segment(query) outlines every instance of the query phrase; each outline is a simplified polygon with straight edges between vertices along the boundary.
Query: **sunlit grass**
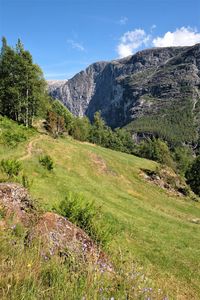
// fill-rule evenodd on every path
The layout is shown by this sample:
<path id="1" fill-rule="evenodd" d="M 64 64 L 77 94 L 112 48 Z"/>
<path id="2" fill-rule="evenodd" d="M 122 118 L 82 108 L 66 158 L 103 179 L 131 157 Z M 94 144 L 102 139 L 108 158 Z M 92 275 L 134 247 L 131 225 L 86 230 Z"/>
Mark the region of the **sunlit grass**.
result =
<path id="1" fill-rule="evenodd" d="M 37 199 L 42 207 L 49 210 L 63 200 L 68 191 L 72 191 L 83 194 L 86 199 L 93 201 L 98 205 L 102 206 L 107 221 L 116 229 L 108 252 L 114 257 L 121 250 L 126 257 L 126 252 L 150 273 L 153 281 L 175 299 L 200 299 L 200 236 L 199 225 L 190 221 L 195 218 L 200 218 L 200 204 L 183 197 L 169 196 L 166 191 L 144 180 L 140 175 L 141 168 L 154 170 L 158 164 L 154 162 L 86 143 L 77 142 L 69 137 L 56 139 L 44 135 L 36 141 L 30 158 L 21 161 L 24 170 L 32 183 L 30 190 L 32 197 Z M 26 155 L 26 148 L 29 142 L 22 142 L 15 150 L 0 146 L 0 158 L 20 158 Z M 55 166 L 53 171 L 49 172 L 39 164 L 39 156 L 48 154 L 52 158 Z M 35 133 L 32 138 L 36 139 L 40 134 Z"/>

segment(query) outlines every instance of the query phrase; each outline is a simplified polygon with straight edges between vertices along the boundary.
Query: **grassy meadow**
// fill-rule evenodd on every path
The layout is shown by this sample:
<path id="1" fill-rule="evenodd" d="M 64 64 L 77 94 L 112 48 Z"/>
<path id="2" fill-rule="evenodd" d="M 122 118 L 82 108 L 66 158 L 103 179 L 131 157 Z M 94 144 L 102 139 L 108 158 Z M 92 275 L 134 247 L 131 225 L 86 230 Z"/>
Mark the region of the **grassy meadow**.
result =
<path id="1" fill-rule="evenodd" d="M 4 143 L 0 143 L 0 159 L 14 158 L 20 160 L 25 174 L 29 177 L 30 184 L 30 193 L 43 209 L 50 210 L 61 202 L 69 191 L 82 194 L 84 198 L 94 202 L 97 206 L 101 206 L 107 223 L 113 228 L 114 232 L 108 251 L 111 257 L 115 259 L 120 253 L 124 260 L 129 259 L 141 267 L 150 279 L 154 287 L 162 289 L 169 299 L 200 299 L 200 225 L 191 221 L 196 218 L 200 218 L 200 203 L 195 202 L 188 198 L 169 195 L 166 191 L 155 185 L 146 181 L 141 174 L 141 169 L 153 170 L 158 166 L 155 162 L 100 147 L 92 144 L 78 142 L 69 137 L 54 139 L 47 135 L 31 130 L 19 129 L 24 131 L 25 138 L 12 147 Z M 51 156 L 54 162 L 54 168 L 52 172 L 45 170 L 39 163 L 39 157 L 45 153 Z M 12 127 L 12 132 L 19 131 L 18 125 L 13 122 L 7 122 L 7 128 L 5 122 L 0 124 L 1 134 Z M 1 258 L 4 252 L 1 248 Z M 0 269 L 0 276 L 4 276 Z M 138 296 L 138 299 L 148 299 L 144 298 Z M 4 175 L 0 173 L 1 179 Z M 38 299 L 29 297 L 28 299 Z"/>

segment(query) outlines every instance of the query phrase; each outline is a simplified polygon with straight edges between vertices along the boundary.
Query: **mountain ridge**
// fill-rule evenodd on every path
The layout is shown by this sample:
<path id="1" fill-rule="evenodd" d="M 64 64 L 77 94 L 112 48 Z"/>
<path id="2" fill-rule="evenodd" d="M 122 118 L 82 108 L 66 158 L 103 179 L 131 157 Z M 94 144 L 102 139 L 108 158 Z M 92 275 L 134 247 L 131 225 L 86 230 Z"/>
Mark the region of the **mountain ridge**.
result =
<path id="1" fill-rule="evenodd" d="M 145 127 L 144 124 L 149 116 L 156 118 L 163 118 L 167 111 L 167 120 L 163 120 L 174 125 L 174 120 L 170 121 L 171 115 L 170 109 L 175 105 L 178 115 L 181 108 L 190 114 L 190 121 L 193 127 L 192 132 L 187 135 L 193 138 L 181 138 L 181 141 L 192 142 L 198 139 L 199 126 L 200 78 L 200 43 L 193 46 L 157 48 L 146 49 L 128 57 L 107 62 L 96 62 L 67 81 L 56 87 L 52 85 L 49 88 L 49 92 L 52 97 L 60 100 L 74 114 L 78 116 L 88 116 L 91 121 L 96 111 L 100 111 L 107 124 L 113 128 L 126 126 L 128 124 L 132 123 L 131 130 L 136 133 L 145 132 L 155 133 L 160 136 L 160 133 L 155 130 L 155 125 Z M 168 125 L 162 125 L 167 132 Z M 184 119 L 178 123 L 184 124 Z"/>

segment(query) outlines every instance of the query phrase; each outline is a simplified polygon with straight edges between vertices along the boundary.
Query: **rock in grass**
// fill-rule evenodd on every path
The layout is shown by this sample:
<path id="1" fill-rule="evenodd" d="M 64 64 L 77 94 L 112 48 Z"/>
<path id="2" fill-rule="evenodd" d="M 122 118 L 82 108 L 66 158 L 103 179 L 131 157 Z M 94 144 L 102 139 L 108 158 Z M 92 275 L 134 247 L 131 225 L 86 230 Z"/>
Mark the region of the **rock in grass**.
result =
<path id="1" fill-rule="evenodd" d="M 40 242 L 40 252 L 43 257 L 50 259 L 53 255 L 58 255 L 66 257 L 71 257 L 81 263 L 91 263 L 104 271 L 112 271 L 112 266 L 107 256 L 93 241 L 84 231 L 63 217 L 55 213 L 51 212 L 42 213 L 37 210 L 26 189 L 17 184 L 11 183 L 0 183 L 0 207 L 3 212 L 3 216 L 0 225 L 0 230 L 12 229 L 18 224 L 23 225 L 27 232 L 26 241 L 30 246 L 34 241 L 39 240 Z"/>

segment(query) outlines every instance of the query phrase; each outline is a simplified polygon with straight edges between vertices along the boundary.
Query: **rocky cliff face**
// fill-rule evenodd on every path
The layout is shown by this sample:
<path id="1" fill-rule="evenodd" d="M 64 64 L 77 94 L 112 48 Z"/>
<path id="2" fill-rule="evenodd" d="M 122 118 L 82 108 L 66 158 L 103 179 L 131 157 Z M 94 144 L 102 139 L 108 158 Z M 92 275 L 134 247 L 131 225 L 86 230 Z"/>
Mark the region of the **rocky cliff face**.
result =
<path id="1" fill-rule="evenodd" d="M 49 91 L 53 97 L 61 100 L 73 114 L 80 116 L 87 115 L 91 120 L 95 111 L 101 111 L 103 117 L 111 127 L 121 127 L 131 122 L 133 131 L 140 132 L 147 131 L 154 132 L 157 125 L 153 125 L 153 120 L 168 116 L 162 120 L 165 123 L 175 122 L 174 117 L 169 121 L 174 111 L 177 110 L 177 114 L 188 114 L 191 122 L 190 126 L 194 126 L 193 139 L 197 133 L 199 127 L 200 85 L 200 44 L 190 47 L 180 47 L 158 48 L 144 50 L 126 58 L 109 62 L 101 62 L 90 65 L 86 70 L 79 73 L 68 81 L 59 85 L 50 84 Z M 146 123 L 152 124 L 145 127 Z M 185 119 L 179 122 L 187 122 Z"/>

